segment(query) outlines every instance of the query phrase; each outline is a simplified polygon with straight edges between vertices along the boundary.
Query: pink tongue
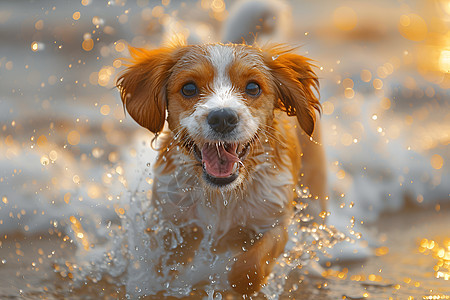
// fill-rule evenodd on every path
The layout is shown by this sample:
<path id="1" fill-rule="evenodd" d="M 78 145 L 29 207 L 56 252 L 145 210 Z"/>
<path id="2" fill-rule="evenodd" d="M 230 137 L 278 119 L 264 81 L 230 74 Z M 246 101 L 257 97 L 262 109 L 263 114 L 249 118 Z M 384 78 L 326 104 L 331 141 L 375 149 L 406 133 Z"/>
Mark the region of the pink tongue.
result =
<path id="1" fill-rule="evenodd" d="M 236 152 L 237 148 L 237 144 L 233 144 L 226 149 L 223 145 L 213 144 L 206 143 L 203 147 L 201 151 L 202 155 L 202 162 L 204 165 L 207 173 L 215 177 L 220 177 L 222 178 L 231 176 L 232 174 L 234 164 L 239 161 L 238 156 Z"/>

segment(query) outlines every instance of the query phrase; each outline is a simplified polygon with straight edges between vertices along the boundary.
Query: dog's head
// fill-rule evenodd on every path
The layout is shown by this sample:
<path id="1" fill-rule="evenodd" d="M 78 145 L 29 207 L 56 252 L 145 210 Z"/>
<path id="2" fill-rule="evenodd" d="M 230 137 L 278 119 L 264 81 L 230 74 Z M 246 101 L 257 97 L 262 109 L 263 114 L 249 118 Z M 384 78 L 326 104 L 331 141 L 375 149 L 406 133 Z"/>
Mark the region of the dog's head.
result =
<path id="1" fill-rule="evenodd" d="M 252 145 L 263 134 L 270 132 L 275 108 L 283 110 L 289 115 L 296 116 L 301 127 L 308 135 L 313 135 L 315 120 L 315 110 L 321 108 L 314 91 L 318 89 L 318 80 L 306 58 L 289 52 L 277 47 L 263 49 L 241 44 L 206 44 L 208 45 L 175 46 L 152 50 L 130 48 L 133 62 L 117 81 L 125 107 L 134 120 L 156 134 L 163 129 L 166 118 L 174 137 L 192 159 L 200 162 L 198 170 L 200 176 L 207 185 L 214 188 L 233 189 L 248 175 L 249 169 L 243 167 Z"/>

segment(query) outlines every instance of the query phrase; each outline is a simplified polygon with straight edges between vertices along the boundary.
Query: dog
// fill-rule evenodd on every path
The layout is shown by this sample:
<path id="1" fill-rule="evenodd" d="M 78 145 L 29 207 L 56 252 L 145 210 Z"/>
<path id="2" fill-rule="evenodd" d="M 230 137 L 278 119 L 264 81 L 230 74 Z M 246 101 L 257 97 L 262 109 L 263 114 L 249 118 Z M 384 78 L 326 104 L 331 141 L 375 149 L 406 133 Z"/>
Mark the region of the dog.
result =
<path id="1" fill-rule="evenodd" d="M 260 47 L 246 44 L 221 44 L 187 45 L 180 42 L 157 49 L 149 50 L 130 47 L 130 63 L 116 81 L 124 106 L 131 117 L 140 125 L 155 134 L 159 143 L 159 154 L 153 167 L 154 180 L 152 194 L 152 204 L 160 210 L 160 218 L 169 220 L 180 229 L 181 241 L 175 248 L 170 248 L 172 262 L 187 266 L 193 259 L 202 240 L 209 239 L 212 253 L 227 253 L 232 264 L 226 275 L 230 290 L 246 295 L 254 294 L 264 285 L 277 257 L 282 254 L 288 239 L 287 229 L 294 212 L 297 186 L 308 187 L 313 197 L 323 202 L 326 176 L 318 119 L 321 107 L 318 98 L 319 83 L 309 59 L 294 53 L 292 49 L 282 45 Z"/>

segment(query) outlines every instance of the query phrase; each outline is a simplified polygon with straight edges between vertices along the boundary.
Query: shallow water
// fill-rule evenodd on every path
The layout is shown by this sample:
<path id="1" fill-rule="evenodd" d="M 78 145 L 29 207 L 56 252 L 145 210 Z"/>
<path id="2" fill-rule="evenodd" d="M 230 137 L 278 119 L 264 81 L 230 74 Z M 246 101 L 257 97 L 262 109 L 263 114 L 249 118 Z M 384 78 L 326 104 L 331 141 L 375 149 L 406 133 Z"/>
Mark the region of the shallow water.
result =
<path id="1" fill-rule="evenodd" d="M 379 245 L 374 251 L 374 255 L 366 260 L 349 264 L 333 264 L 324 270 L 323 277 L 312 274 L 307 268 L 294 271 L 290 274 L 280 299 L 343 299 L 344 295 L 348 299 L 427 299 L 423 297 L 435 295 L 450 297 L 450 288 L 449 281 L 442 278 L 436 278 L 436 267 L 439 263 L 439 257 L 430 250 L 426 251 L 421 246 L 424 239 L 435 242 L 437 247 L 449 247 L 450 207 L 446 206 L 439 209 L 420 210 L 414 209 L 395 214 L 387 214 L 382 216 L 379 223 L 373 226 L 373 230 L 377 232 Z M 110 283 L 105 280 L 94 284 L 88 280 L 86 285 L 75 288 L 67 273 L 54 271 L 54 262 L 59 259 L 70 261 L 75 256 L 75 248 L 62 237 L 55 234 L 38 237 L 11 236 L 1 239 L 0 257 L 4 258 L 0 264 L 0 299 L 37 299 L 107 299 L 126 298 L 126 292 L 117 278 Z M 447 260 L 447 268 L 441 266 L 440 270 L 449 276 L 449 249 L 446 250 Z M 265 298 L 257 295 L 256 299 Z"/>

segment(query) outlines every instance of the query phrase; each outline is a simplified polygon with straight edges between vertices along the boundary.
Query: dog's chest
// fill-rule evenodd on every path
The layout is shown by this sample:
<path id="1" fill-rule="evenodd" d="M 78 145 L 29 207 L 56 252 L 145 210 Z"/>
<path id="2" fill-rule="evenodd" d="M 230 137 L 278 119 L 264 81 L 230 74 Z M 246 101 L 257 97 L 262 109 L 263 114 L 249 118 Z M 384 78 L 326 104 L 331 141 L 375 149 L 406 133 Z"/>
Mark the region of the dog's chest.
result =
<path id="1" fill-rule="evenodd" d="M 293 189 L 295 182 L 290 169 L 286 166 L 278 166 L 262 154 L 250 180 L 245 184 L 245 188 L 231 191 L 212 191 L 204 189 L 189 164 L 181 163 L 171 173 L 163 173 L 161 168 L 156 168 L 153 193 L 154 203 L 162 208 L 163 217 L 177 223 L 188 223 L 195 222 L 213 235 L 219 236 L 225 234 L 230 230 L 236 227 L 244 227 L 261 234 L 273 226 L 281 222 L 288 217 L 290 204 L 293 197 Z M 182 162 L 187 160 L 181 152 L 172 154 L 175 161 Z"/>

